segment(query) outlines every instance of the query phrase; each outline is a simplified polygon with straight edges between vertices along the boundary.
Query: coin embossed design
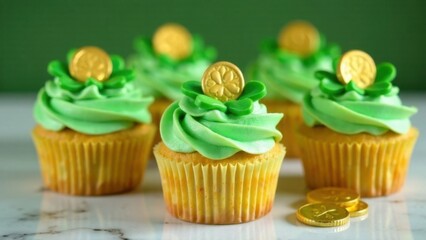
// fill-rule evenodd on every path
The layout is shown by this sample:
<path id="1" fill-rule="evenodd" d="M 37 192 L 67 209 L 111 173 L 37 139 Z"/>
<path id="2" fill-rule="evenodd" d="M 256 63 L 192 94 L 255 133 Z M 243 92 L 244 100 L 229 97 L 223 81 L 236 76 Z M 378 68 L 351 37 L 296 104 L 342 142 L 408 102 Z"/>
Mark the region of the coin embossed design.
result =
<path id="1" fill-rule="evenodd" d="M 279 35 L 278 41 L 279 47 L 283 50 L 294 53 L 303 57 L 309 56 L 310 55 L 318 50 L 320 43 L 320 36 L 318 30 L 311 24 L 307 22 L 303 21 L 294 21 L 284 27 L 281 31 Z"/>
<path id="2" fill-rule="evenodd" d="M 104 81 L 108 79 L 112 72 L 112 63 L 110 58 L 108 54 L 103 50 L 97 47 L 90 46 L 86 46 L 81 48 L 76 51 L 71 60 L 69 64 L 69 70 L 72 77 L 77 80 L 81 82 L 85 82 L 88 78 L 92 77 L 99 81 Z"/>
<path id="3" fill-rule="evenodd" d="M 337 76 L 340 82 L 344 84 L 348 84 L 351 80 L 359 87 L 364 89 L 373 84 L 376 76 L 376 66 L 374 61 L 371 56 L 366 53 L 362 51 L 356 50 L 351 50 L 342 55 L 338 64 L 337 71 Z"/>
<path id="4" fill-rule="evenodd" d="M 192 50 L 192 37 L 189 31 L 184 27 L 178 24 L 173 23 L 169 23 L 164 25 L 157 29 L 153 37 L 153 47 L 156 53 L 166 55 L 173 59 L 178 60 L 183 59 L 187 57 L 191 54 Z"/>
<path id="5" fill-rule="evenodd" d="M 349 221 L 349 212 L 344 208 L 331 203 L 309 203 L 299 208 L 296 214 L 297 219 L 303 223 L 314 226 L 327 227 L 341 226 L 347 224 Z"/>
<path id="6" fill-rule="evenodd" d="M 360 196 L 356 191 L 349 189 L 328 187 L 330 188 L 322 188 L 318 189 L 308 192 L 307 197 L 308 202 L 313 203 L 319 203 L 317 202 L 326 203 L 332 203 L 342 207 L 351 207 L 355 205 L 359 202 Z"/>
<path id="7" fill-rule="evenodd" d="M 224 102 L 236 99 L 240 96 L 244 88 L 244 80 L 243 75 L 240 69 L 235 65 L 229 62 L 222 61 L 213 64 L 207 68 L 203 75 L 202 80 L 202 89 L 204 94 Z"/>

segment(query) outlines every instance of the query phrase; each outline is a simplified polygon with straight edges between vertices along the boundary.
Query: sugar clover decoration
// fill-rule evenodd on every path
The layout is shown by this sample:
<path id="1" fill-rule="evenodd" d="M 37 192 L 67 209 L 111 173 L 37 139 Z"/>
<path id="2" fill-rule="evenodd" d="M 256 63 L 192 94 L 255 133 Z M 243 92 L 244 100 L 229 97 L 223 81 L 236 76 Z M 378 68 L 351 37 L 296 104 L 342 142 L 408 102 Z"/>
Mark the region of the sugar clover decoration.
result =
<path id="1" fill-rule="evenodd" d="M 80 82 L 76 80 L 71 76 L 68 68 L 68 64 L 60 61 L 55 60 L 50 62 L 48 66 L 48 72 L 59 79 L 60 85 L 63 88 L 72 92 L 76 92 L 81 90 L 86 87 L 94 85 L 101 89 L 114 89 L 123 87 L 126 83 L 132 81 L 135 77 L 134 71 L 129 69 L 125 69 L 125 64 L 123 59 L 119 56 L 115 55 L 111 55 L 110 59 L 112 63 L 112 73 L 110 77 L 105 81 L 98 81 L 97 79 L 90 77 L 84 82 Z M 76 49 L 73 49 L 68 52 L 67 57 L 67 61 L 70 62 L 75 53 Z"/>
<path id="2" fill-rule="evenodd" d="M 350 91 L 354 91 L 361 95 L 374 97 L 384 95 L 391 92 L 393 86 L 392 83 L 396 76 L 396 69 L 394 65 L 390 63 L 382 63 L 377 66 L 377 73 L 373 84 L 364 89 L 357 86 L 355 82 L 351 80 L 348 84 L 344 85 L 338 79 L 335 73 L 324 71 L 317 71 L 315 75 L 320 81 L 320 89 L 325 93 L 332 96 L 338 96 Z"/>
<path id="3" fill-rule="evenodd" d="M 266 94 L 266 88 L 264 84 L 260 82 L 256 81 L 251 81 L 245 84 L 245 86 L 240 96 L 236 99 L 224 102 L 211 97 L 204 94 L 200 82 L 194 81 L 188 81 L 183 84 L 181 88 L 184 95 L 194 100 L 195 105 L 201 108 L 211 110 L 217 110 L 222 112 L 227 113 L 233 114 L 238 116 L 250 114 L 253 110 L 253 103 L 264 97 Z"/>

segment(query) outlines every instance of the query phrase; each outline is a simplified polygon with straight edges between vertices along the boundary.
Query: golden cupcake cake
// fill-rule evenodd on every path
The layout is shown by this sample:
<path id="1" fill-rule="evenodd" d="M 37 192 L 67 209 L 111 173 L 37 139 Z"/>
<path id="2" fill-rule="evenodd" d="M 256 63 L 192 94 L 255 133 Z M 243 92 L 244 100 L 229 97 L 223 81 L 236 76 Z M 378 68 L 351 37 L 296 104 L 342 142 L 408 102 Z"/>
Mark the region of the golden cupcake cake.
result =
<path id="1" fill-rule="evenodd" d="M 231 224 L 248 222 L 259 218 L 269 213 L 273 205 L 280 167 L 286 150 L 280 142 L 282 135 L 275 127 L 284 115 L 280 113 L 268 113 L 266 107 L 258 101 L 266 95 L 266 89 L 263 83 L 255 81 L 244 82 L 244 78 L 237 66 L 228 62 L 217 62 L 209 67 L 204 74 L 202 80 L 185 82 L 182 87 L 183 98 L 169 106 L 164 113 L 160 125 L 162 141 L 154 147 L 154 154 L 159 167 L 165 204 L 170 214 L 185 221 L 207 224 Z"/>
<path id="2" fill-rule="evenodd" d="M 134 74 L 133 70 L 126 69 L 122 58 L 116 55 L 109 55 L 102 49 L 90 46 L 72 50 L 67 53 L 67 61 L 53 61 L 48 64 L 48 71 L 54 79 L 48 80 L 38 94 L 34 109 L 34 116 L 37 124 L 33 130 L 32 134 L 38 154 L 44 186 L 56 192 L 74 195 L 103 195 L 123 192 L 131 190 L 138 186 L 142 179 L 156 129 L 154 125 L 150 124 L 151 118 L 148 108 L 154 99 L 145 95 L 133 84 Z"/>
<path id="3" fill-rule="evenodd" d="M 155 32 L 152 37 L 143 36 L 136 39 L 134 44 L 135 52 L 128 60 L 128 65 L 136 71 L 136 83 L 146 95 L 151 95 L 155 97 L 155 102 L 149 107 L 153 117 L 153 123 L 158 125 L 163 112 L 173 101 L 181 99 L 183 96 L 180 89 L 183 83 L 190 80 L 199 81 L 203 73 L 216 57 L 216 52 L 214 48 L 210 46 L 206 46 L 202 38 L 196 34 L 192 34 L 182 25 L 174 23 L 168 23 L 159 27 Z M 160 141 L 160 137 L 158 133 L 154 142 Z"/>
<path id="4" fill-rule="evenodd" d="M 302 151 L 302 158 L 306 182 L 310 188 L 328 187 L 329 186 L 351 188 L 366 197 L 376 197 L 390 194 L 399 191 L 404 183 L 412 151 L 419 133 L 410 123 L 410 117 L 417 112 L 417 108 L 404 106 L 398 96 L 399 90 L 392 83 L 396 76 L 396 68 L 390 63 L 383 63 L 376 65 L 374 61 L 367 53 L 357 50 L 353 50 L 345 53 L 340 59 L 335 72 L 325 71 L 318 71 L 316 75 L 320 81 L 319 86 L 313 89 L 303 100 L 303 111 L 304 123 L 300 129 L 299 141 Z"/>
<path id="5" fill-rule="evenodd" d="M 336 45 L 327 42 L 323 34 L 318 31 L 311 23 L 304 21 L 294 21 L 283 27 L 279 34 L 277 39 L 266 40 L 262 45 L 261 52 L 259 56 L 249 69 L 249 74 L 252 79 L 262 81 L 266 86 L 268 90 L 268 94 L 262 101 L 268 108 L 270 112 L 283 112 L 285 116 L 278 126 L 278 129 L 285 134 L 282 140 L 287 150 L 286 157 L 300 157 L 300 150 L 297 143 L 296 136 L 297 127 L 302 123 L 301 104 L 305 94 L 318 85 L 319 81 L 315 78 L 314 73 L 318 70 L 332 70 L 334 61 L 340 56 L 340 48 Z"/>

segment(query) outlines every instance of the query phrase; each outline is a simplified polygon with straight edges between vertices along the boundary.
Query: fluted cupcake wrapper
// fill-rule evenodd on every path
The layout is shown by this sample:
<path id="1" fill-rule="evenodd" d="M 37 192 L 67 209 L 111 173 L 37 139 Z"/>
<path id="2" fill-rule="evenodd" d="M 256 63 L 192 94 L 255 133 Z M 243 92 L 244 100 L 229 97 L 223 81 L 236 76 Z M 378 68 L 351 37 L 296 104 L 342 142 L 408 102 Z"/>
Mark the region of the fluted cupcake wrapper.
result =
<path id="1" fill-rule="evenodd" d="M 160 153 L 154 148 L 154 152 L 161 175 L 164 199 L 168 210 L 172 215 L 180 219 L 191 222 L 207 224 L 230 224 L 248 222 L 259 218 L 269 213 L 273 205 L 279 173 L 280 168 L 283 158 L 283 154 L 267 160 L 236 163 L 225 163 L 209 164 L 193 162 L 185 162 L 167 158 Z"/>
<path id="2" fill-rule="evenodd" d="M 193 224 L 176 224 L 177 220 L 172 216 L 166 213 L 164 221 L 170 224 L 164 224 L 163 228 L 162 237 L 163 240 L 177 239 L 177 236 L 185 236 L 185 239 L 201 240 L 206 239 L 213 239 L 218 240 L 218 239 L 241 240 L 251 239 L 256 240 L 263 240 L 278 239 L 275 227 L 274 220 L 272 215 L 268 215 L 254 222 L 244 224 L 232 225 L 232 231 L 227 231 L 225 238 L 219 234 L 220 235 L 215 235 L 217 229 L 207 225 L 203 225 L 195 227 Z"/>
<path id="3" fill-rule="evenodd" d="M 103 195 L 123 192 L 131 190 L 138 186 L 143 176 L 146 166 L 148 156 L 151 150 L 152 142 L 155 131 L 155 126 L 146 126 L 147 128 L 141 131 L 140 135 L 126 138 L 99 140 L 103 136 L 93 136 L 93 141 L 89 139 L 79 139 L 57 135 L 56 137 L 47 136 L 36 128 L 33 132 L 33 137 L 39 157 L 43 181 L 45 186 L 54 191 L 74 195 Z"/>
<path id="4" fill-rule="evenodd" d="M 309 188 L 315 189 L 316 188 L 332 186 L 350 188 L 356 190 L 364 197 L 374 197 L 387 195 L 396 192 L 401 189 L 405 181 L 407 171 L 412 152 L 414 146 L 419 132 L 413 127 L 408 134 L 402 135 L 393 135 L 389 137 L 377 138 L 377 141 L 359 141 L 354 139 L 354 141 L 348 141 L 349 137 L 336 137 L 333 139 L 327 138 L 319 140 L 322 133 L 316 133 L 316 138 L 314 139 L 302 133 L 299 137 L 299 141 L 302 148 L 302 159 L 305 175 L 305 179 Z"/>
<path id="5" fill-rule="evenodd" d="M 297 139 L 297 129 L 303 123 L 302 117 L 301 108 L 298 104 L 287 101 L 272 100 L 268 99 L 269 100 L 261 100 L 268 108 L 268 112 L 283 113 L 284 116 L 277 126 L 277 128 L 283 135 L 282 142 L 285 147 L 286 145 L 286 156 L 290 158 L 298 158 L 301 154 L 299 145 Z"/>

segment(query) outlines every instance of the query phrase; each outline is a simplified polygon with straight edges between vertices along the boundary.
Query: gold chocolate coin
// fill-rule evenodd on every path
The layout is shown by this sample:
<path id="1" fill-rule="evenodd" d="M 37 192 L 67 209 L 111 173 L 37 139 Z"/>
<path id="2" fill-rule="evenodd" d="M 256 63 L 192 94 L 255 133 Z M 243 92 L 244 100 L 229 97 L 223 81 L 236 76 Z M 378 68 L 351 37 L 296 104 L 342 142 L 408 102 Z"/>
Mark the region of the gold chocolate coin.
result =
<path id="1" fill-rule="evenodd" d="M 99 81 L 103 81 L 108 79 L 112 72 L 112 63 L 110 58 L 108 54 L 103 50 L 97 47 L 90 46 L 86 46 L 81 48 L 76 51 L 71 60 L 69 64 L 69 70 L 72 77 L 80 82 L 84 82 L 90 77 L 97 79 Z"/>
<path id="2" fill-rule="evenodd" d="M 157 29 L 153 37 L 153 47 L 155 51 L 159 54 L 164 54 L 172 58 L 177 60 L 182 59 L 190 55 L 192 51 L 192 37 L 189 31 L 184 27 L 178 24 L 170 23 L 171 24 L 166 24 Z"/>
<path id="3" fill-rule="evenodd" d="M 340 82 L 344 84 L 348 83 L 352 80 L 359 87 L 364 89 L 369 86 L 374 82 L 376 75 L 376 66 L 374 61 L 371 56 L 366 53 L 362 51 L 357 50 L 349 51 L 342 55 L 338 64 L 337 71 L 337 76 Z"/>
<path id="4" fill-rule="evenodd" d="M 350 212 L 355 211 L 357 208 L 357 206 L 359 202 L 356 204 L 345 208 Z"/>
<path id="5" fill-rule="evenodd" d="M 217 62 L 208 67 L 204 73 L 202 79 L 202 89 L 204 93 L 209 96 L 224 102 L 231 100 L 237 99 L 241 94 L 244 88 L 244 80 L 243 75 L 240 69 L 235 65 L 229 62 L 221 61 L 223 62 Z"/>
<path id="6" fill-rule="evenodd" d="M 326 203 L 332 203 L 342 207 L 351 207 L 355 205 L 359 202 L 360 196 L 356 191 L 350 189 L 340 188 L 329 187 L 327 188 L 322 188 L 318 189 L 308 192 L 307 197 L 308 202 L 313 203 L 319 203 L 317 202 Z"/>
<path id="7" fill-rule="evenodd" d="M 303 57 L 308 56 L 315 52 L 319 48 L 320 42 L 320 36 L 318 30 L 311 24 L 307 22 L 303 21 L 294 21 L 284 27 L 281 31 L 279 35 L 278 41 L 279 47 L 283 50 L 297 54 Z"/>
<path id="8" fill-rule="evenodd" d="M 350 217 L 357 217 L 365 215 L 368 213 L 368 204 L 362 201 L 359 201 L 354 207 L 349 210 L 348 210 L 350 214 Z"/>
<path id="9" fill-rule="evenodd" d="M 322 227 L 332 227 L 346 225 L 349 221 L 349 212 L 344 208 L 331 203 L 311 203 L 301 206 L 296 213 L 297 219 L 301 222 L 308 225 Z"/>

